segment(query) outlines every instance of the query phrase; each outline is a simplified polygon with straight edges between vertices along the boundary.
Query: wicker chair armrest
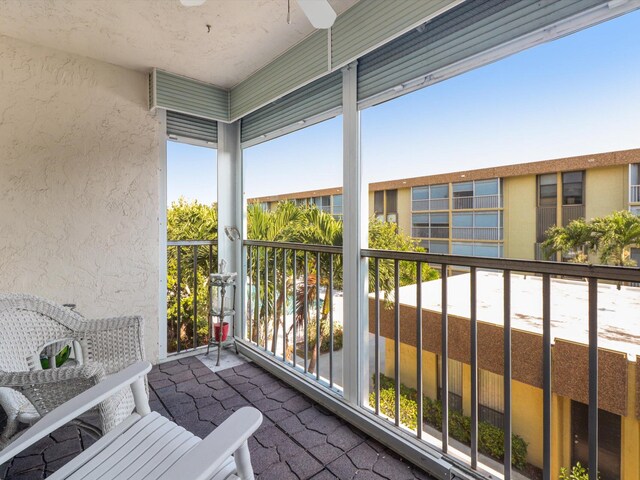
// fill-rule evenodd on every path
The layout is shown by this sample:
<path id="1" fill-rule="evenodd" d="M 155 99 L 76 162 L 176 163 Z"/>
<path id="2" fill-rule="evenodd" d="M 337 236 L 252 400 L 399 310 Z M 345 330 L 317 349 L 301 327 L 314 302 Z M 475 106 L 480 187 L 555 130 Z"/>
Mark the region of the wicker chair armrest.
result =
<path id="1" fill-rule="evenodd" d="M 34 406 L 40 414 L 44 415 L 71 398 L 99 383 L 104 377 L 104 368 L 100 365 L 93 363 L 89 363 L 79 366 L 71 366 L 58 369 L 40 370 L 25 372 L 0 373 L 0 386 L 10 387 L 22 393 Z"/>
<path id="2" fill-rule="evenodd" d="M 145 359 L 143 338 L 144 324 L 141 316 L 124 316 L 119 317 L 90 320 L 83 321 L 83 327 L 73 333 L 78 337 L 86 352 L 87 360 L 100 363 L 104 367 L 106 374 L 112 374 L 136 362 L 141 361 Z"/>
<path id="3" fill-rule="evenodd" d="M 7 387 L 14 388 L 19 390 L 33 386 L 51 384 L 66 381 L 71 381 L 79 379 L 86 380 L 96 378 L 101 379 L 104 375 L 104 370 L 101 366 L 94 363 L 89 363 L 79 366 L 72 366 L 56 369 L 39 370 L 20 372 L 0 372 L 0 387 Z"/>

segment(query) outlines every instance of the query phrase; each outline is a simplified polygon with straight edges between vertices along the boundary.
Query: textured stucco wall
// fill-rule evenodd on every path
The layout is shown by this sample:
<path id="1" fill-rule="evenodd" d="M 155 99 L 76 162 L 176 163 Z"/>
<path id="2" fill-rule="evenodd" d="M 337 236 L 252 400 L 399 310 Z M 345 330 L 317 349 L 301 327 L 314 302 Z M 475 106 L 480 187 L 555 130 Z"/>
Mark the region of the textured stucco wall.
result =
<path id="1" fill-rule="evenodd" d="M 146 322 L 146 349 L 148 358 L 153 361 L 158 356 L 159 252 L 158 246 L 160 123 L 147 109 L 147 78 L 144 74 L 90 59 L 36 46 L 0 35 L 0 291 L 26 292 L 44 296 L 61 303 L 76 303 L 78 311 L 88 316 L 143 315 Z"/>

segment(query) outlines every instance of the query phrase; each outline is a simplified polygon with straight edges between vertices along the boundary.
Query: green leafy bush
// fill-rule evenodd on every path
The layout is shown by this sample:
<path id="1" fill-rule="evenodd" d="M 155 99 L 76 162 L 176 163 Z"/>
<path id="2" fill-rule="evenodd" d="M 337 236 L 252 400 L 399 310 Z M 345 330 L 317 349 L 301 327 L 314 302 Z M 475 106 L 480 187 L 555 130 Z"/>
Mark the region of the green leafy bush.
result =
<path id="1" fill-rule="evenodd" d="M 588 470 L 579 463 L 581 462 L 578 462 L 571 468 L 570 472 L 566 467 L 561 468 L 559 480 L 589 480 Z"/>
<path id="2" fill-rule="evenodd" d="M 478 451 L 500 460 L 504 459 L 504 430 L 486 422 L 478 422 Z M 416 429 L 417 407 L 417 391 L 400 383 L 400 422 L 411 429 Z M 471 439 L 471 418 L 451 409 L 449 413 L 449 433 L 451 437 L 469 446 Z M 380 380 L 380 412 L 391 418 L 395 418 L 395 380 L 382 374 Z M 425 423 L 441 431 L 442 419 L 442 402 L 423 396 L 423 419 Z M 527 451 L 527 443 L 520 435 L 512 434 L 512 463 L 517 469 L 526 467 Z M 375 405 L 375 392 L 370 392 L 369 401 L 371 405 Z M 574 480 L 574 477 L 567 477 L 568 480 Z M 577 476 L 576 480 L 583 480 Z"/>

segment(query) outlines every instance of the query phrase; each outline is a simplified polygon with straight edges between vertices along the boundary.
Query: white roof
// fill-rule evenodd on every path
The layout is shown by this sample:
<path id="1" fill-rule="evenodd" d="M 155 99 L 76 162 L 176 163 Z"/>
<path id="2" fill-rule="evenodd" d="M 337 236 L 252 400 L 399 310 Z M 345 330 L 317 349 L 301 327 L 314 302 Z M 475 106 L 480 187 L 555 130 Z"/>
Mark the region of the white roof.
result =
<path id="1" fill-rule="evenodd" d="M 598 303 L 599 347 L 627 353 L 631 360 L 635 361 L 635 355 L 640 355 L 640 288 L 623 286 L 619 291 L 615 285 L 599 283 L 598 288 Z M 558 338 L 588 345 L 588 287 L 586 281 L 551 279 L 551 309 L 552 341 Z M 542 277 L 511 274 L 511 297 L 512 327 L 519 330 L 542 334 Z M 479 321 L 503 326 L 503 273 L 477 271 L 477 317 Z M 448 277 L 448 311 L 450 315 L 470 318 L 470 273 Z M 422 309 L 441 312 L 441 279 L 422 283 Z M 400 287 L 400 304 L 416 307 L 416 285 Z"/>

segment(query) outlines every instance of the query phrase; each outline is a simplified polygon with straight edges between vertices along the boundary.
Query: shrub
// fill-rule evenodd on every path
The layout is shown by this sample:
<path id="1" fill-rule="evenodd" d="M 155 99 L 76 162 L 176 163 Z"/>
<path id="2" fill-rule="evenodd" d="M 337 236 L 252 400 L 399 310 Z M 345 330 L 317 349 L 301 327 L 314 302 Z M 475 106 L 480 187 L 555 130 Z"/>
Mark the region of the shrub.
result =
<path id="1" fill-rule="evenodd" d="M 479 451 L 499 460 L 504 459 L 504 430 L 486 422 L 478 422 L 478 447 Z M 400 422 L 411 429 L 416 430 L 417 404 L 417 391 L 400 383 Z M 451 437 L 469 446 L 471 439 L 471 418 L 451 409 L 449 415 L 449 433 Z M 380 411 L 389 417 L 395 419 L 395 381 L 391 378 L 381 374 L 380 379 Z M 423 400 L 423 419 L 425 423 L 441 431 L 442 421 L 442 407 L 441 402 L 425 396 Z M 520 435 L 512 434 L 512 465 L 521 469 L 526 466 L 527 450 L 527 443 Z M 371 392 L 369 398 L 370 405 L 375 405 L 375 392 Z M 584 480 L 579 477 L 567 477 L 567 480 Z"/>
<path id="2" fill-rule="evenodd" d="M 413 430 L 415 430 L 417 426 L 417 402 L 402 395 L 400 397 L 400 422 L 407 427 Z M 390 418 L 395 419 L 395 388 L 386 388 L 380 390 L 380 410 L 382 413 Z M 375 392 L 371 392 L 369 400 L 371 404 L 375 404 Z"/>
<path id="3" fill-rule="evenodd" d="M 564 467 L 562 467 L 560 473 L 559 480 L 589 480 L 588 470 L 581 465 L 578 461 L 571 469 L 570 471 Z"/>

